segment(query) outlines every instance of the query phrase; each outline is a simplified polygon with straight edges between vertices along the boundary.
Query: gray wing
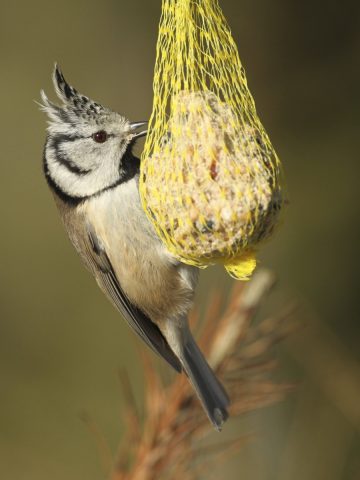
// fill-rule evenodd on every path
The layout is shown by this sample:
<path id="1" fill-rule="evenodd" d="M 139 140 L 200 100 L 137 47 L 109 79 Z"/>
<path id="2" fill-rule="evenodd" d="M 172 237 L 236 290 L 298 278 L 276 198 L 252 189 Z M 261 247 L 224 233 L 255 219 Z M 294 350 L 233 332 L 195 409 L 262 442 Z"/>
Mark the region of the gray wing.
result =
<path id="1" fill-rule="evenodd" d="M 96 268 L 97 273 L 96 277 L 100 286 L 136 333 L 144 340 L 151 349 L 161 356 L 178 372 L 182 372 L 182 367 L 179 360 L 170 348 L 165 338 L 156 324 L 137 307 L 132 304 L 122 289 L 106 252 L 92 228 L 88 224 L 87 228 L 88 240 L 86 243 L 86 249 L 87 259 L 92 266 Z"/>

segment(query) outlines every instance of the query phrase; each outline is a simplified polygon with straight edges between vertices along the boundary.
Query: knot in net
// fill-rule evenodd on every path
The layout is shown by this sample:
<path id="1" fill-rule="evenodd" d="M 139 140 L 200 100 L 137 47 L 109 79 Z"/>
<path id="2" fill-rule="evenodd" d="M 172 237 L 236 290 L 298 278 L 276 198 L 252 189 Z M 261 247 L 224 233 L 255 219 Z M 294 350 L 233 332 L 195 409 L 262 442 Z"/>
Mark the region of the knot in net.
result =
<path id="1" fill-rule="evenodd" d="M 283 201 L 280 162 L 257 115 L 255 107 L 231 32 L 216 0 L 163 0 L 158 39 L 154 78 L 154 103 L 141 163 L 140 193 L 144 209 L 167 248 L 182 262 L 203 268 L 213 263 L 222 263 L 230 274 L 236 278 L 247 279 L 256 265 L 255 250 L 260 241 L 268 237 L 276 224 Z"/>

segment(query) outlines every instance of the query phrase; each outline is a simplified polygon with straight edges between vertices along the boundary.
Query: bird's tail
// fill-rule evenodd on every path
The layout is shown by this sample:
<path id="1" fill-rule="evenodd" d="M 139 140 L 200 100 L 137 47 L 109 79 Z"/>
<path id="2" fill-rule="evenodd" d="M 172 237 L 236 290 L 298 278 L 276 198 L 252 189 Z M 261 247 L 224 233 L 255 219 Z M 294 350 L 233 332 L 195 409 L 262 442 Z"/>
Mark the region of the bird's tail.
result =
<path id="1" fill-rule="evenodd" d="M 197 394 L 209 418 L 216 430 L 220 431 L 223 424 L 228 417 L 227 408 L 229 404 L 229 398 L 224 388 L 216 377 L 190 333 L 187 337 L 182 350 L 181 361 L 185 371 Z"/>

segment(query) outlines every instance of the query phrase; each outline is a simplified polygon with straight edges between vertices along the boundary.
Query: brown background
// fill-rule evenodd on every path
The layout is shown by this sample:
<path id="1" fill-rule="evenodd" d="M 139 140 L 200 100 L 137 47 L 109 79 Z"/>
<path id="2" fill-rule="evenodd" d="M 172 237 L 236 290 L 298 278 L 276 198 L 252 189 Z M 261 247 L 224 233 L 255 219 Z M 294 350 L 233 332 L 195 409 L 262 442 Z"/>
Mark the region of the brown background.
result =
<path id="1" fill-rule="evenodd" d="M 66 238 L 40 169 L 46 122 L 33 100 L 38 100 L 41 87 L 53 96 L 50 77 L 54 60 L 59 61 L 67 78 L 80 90 L 134 120 L 148 118 L 151 108 L 151 84 L 160 0 L 44 1 L 1 2 L 0 17 L 1 246 L 0 333 L 0 477 L 9 480 L 103 479 L 95 441 L 77 415 L 84 410 L 90 413 L 115 449 L 121 435 L 122 398 L 115 371 L 120 367 L 128 368 L 139 396 L 142 388 L 141 369 L 132 346 L 137 342 L 82 266 Z M 354 480 L 360 478 L 360 352 L 359 289 L 358 285 L 359 203 L 359 11 L 358 2 L 266 0 L 221 0 L 221 4 L 234 33 L 260 115 L 285 166 L 291 201 L 284 225 L 261 254 L 262 265 L 272 268 L 279 277 L 278 288 L 267 309 L 278 309 L 285 299 L 299 298 L 307 327 L 278 349 L 282 367 L 277 376 L 302 381 L 299 392 L 280 405 L 230 423 L 229 434 L 255 432 L 259 437 L 225 466 L 226 472 L 216 478 L 251 480 Z M 198 303 L 205 305 L 208 286 L 228 289 L 230 282 L 220 269 L 210 269 L 202 274 Z"/>

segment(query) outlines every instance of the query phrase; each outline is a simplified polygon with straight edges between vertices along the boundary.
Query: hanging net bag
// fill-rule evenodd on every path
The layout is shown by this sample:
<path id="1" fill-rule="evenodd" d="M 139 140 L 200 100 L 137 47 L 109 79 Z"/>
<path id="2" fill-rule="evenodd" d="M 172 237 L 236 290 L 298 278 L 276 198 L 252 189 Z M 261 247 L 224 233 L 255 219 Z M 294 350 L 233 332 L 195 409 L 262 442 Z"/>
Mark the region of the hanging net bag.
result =
<path id="1" fill-rule="evenodd" d="M 144 209 L 167 248 L 182 262 L 203 268 L 214 263 L 222 263 L 231 275 L 239 279 L 247 279 L 256 266 L 255 251 L 260 241 L 268 237 L 276 224 L 283 201 L 280 162 L 258 117 L 236 46 L 217 0 L 163 0 L 158 39 L 154 77 L 154 103 L 141 163 L 140 182 L 140 194 Z"/>

